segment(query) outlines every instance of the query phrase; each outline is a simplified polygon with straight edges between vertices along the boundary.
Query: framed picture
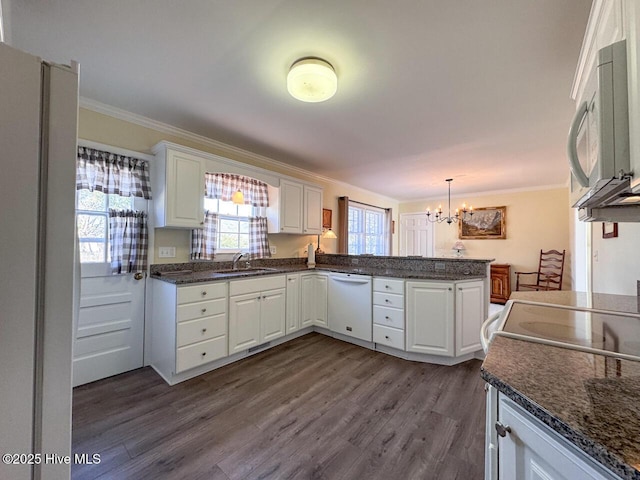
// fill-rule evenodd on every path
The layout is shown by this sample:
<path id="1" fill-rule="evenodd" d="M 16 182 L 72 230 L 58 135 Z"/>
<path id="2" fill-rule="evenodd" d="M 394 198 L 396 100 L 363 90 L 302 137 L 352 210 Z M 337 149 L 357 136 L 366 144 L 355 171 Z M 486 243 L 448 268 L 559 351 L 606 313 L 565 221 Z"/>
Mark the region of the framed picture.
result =
<path id="1" fill-rule="evenodd" d="M 618 223 L 612 222 L 603 222 L 602 225 L 602 238 L 606 239 L 607 238 L 613 238 L 618 237 Z"/>
<path id="2" fill-rule="evenodd" d="M 323 208 L 322 211 L 322 227 L 324 228 L 331 229 L 332 227 L 332 210 Z"/>
<path id="3" fill-rule="evenodd" d="M 459 231 L 459 239 L 506 239 L 506 206 L 473 209 L 473 215 L 463 215 L 458 223 Z"/>

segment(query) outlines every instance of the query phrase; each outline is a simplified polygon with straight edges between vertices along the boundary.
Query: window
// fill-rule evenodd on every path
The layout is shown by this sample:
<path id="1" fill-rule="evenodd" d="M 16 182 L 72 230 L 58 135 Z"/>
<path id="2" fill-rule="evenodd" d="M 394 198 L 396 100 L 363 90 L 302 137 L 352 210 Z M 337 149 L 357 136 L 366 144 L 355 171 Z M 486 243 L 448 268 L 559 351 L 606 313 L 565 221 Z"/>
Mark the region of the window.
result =
<path id="1" fill-rule="evenodd" d="M 253 207 L 250 205 L 237 205 L 230 201 L 224 201 L 216 199 L 205 198 L 205 209 L 219 214 L 216 243 L 215 250 L 222 253 L 226 252 L 245 250 L 249 249 L 249 218 L 253 213 Z"/>
<path id="2" fill-rule="evenodd" d="M 357 255 L 360 254 L 388 255 L 388 237 L 389 233 L 385 227 L 387 211 L 375 207 L 363 206 L 356 206 L 350 203 L 348 211 L 348 253 Z"/>
<path id="3" fill-rule="evenodd" d="M 79 190 L 76 195 L 76 217 L 81 263 L 103 263 L 110 262 L 109 253 L 108 212 L 109 208 L 122 209 L 132 209 L 134 197 L 123 197 L 117 194 L 105 194 L 99 191 Z"/>

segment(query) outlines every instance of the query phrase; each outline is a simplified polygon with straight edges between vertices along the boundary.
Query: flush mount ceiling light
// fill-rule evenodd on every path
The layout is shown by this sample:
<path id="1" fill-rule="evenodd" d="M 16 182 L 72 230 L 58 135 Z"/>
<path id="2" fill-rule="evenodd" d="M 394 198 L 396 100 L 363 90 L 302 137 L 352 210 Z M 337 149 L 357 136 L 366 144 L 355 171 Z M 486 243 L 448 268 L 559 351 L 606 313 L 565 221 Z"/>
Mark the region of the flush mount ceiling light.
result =
<path id="1" fill-rule="evenodd" d="M 291 67 L 287 77 L 287 88 L 290 94 L 295 98 L 302 101 L 314 103 L 324 101 L 334 96 L 337 90 L 337 76 L 331 64 L 319 58 L 307 58 L 298 59 Z"/>

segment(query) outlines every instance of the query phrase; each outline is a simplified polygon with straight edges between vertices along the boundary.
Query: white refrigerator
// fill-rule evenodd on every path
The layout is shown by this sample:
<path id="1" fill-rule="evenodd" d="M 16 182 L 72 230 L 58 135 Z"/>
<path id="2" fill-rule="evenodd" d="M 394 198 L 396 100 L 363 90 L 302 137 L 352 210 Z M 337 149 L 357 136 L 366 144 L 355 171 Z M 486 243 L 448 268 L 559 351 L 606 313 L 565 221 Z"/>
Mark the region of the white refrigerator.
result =
<path id="1" fill-rule="evenodd" d="M 69 479 L 70 467 L 64 458 L 71 455 L 72 344 L 78 294 L 75 281 L 75 169 L 78 103 L 78 67 L 54 65 L 0 43 L 0 254 L 0 452 L 3 456 L 0 465 L 0 479 Z M 6 454 L 25 454 L 20 457 Z"/>

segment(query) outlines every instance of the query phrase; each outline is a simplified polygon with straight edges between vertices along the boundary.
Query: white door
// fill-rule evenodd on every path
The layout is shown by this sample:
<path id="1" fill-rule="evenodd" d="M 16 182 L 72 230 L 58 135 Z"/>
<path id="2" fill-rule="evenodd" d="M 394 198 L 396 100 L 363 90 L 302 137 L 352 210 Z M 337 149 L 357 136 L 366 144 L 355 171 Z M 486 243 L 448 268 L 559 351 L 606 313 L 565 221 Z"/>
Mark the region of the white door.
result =
<path id="1" fill-rule="evenodd" d="M 485 296 L 484 285 L 484 281 L 475 281 L 477 282 L 460 283 L 456 284 L 455 300 L 456 304 L 455 312 L 456 320 L 456 344 L 455 348 L 457 356 L 481 350 L 480 334 L 481 326 L 485 318 L 483 305 Z"/>
<path id="2" fill-rule="evenodd" d="M 260 341 L 265 342 L 270 341 L 285 335 L 285 312 L 286 308 L 285 293 L 285 288 L 263 292 L 260 303 L 260 324 L 261 332 Z"/>
<path id="3" fill-rule="evenodd" d="M 245 350 L 260 343 L 260 304 L 261 292 L 256 292 L 242 295 L 232 296 L 229 300 L 229 354 Z"/>
<path id="4" fill-rule="evenodd" d="M 406 214 L 400 214 L 400 256 L 418 255 L 426 257 L 434 257 L 434 232 L 433 225 L 429 223 L 424 213 L 410 213 Z"/>
<path id="5" fill-rule="evenodd" d="M 77 194 L 77 223 L 81 265 L 80 302 L 77 331 L 75 336 L 73 358 L 73 385 L 76 386 L 142 367 L 144 347 L 144 322 L 145 276 L 131 274 L 111 275 L 108 251 L 108 208 L 130 208 L 147 211 L 147 200 L 120 197 L 116 195 L 106 195 L 96 191 L 81 190 Z"/>

